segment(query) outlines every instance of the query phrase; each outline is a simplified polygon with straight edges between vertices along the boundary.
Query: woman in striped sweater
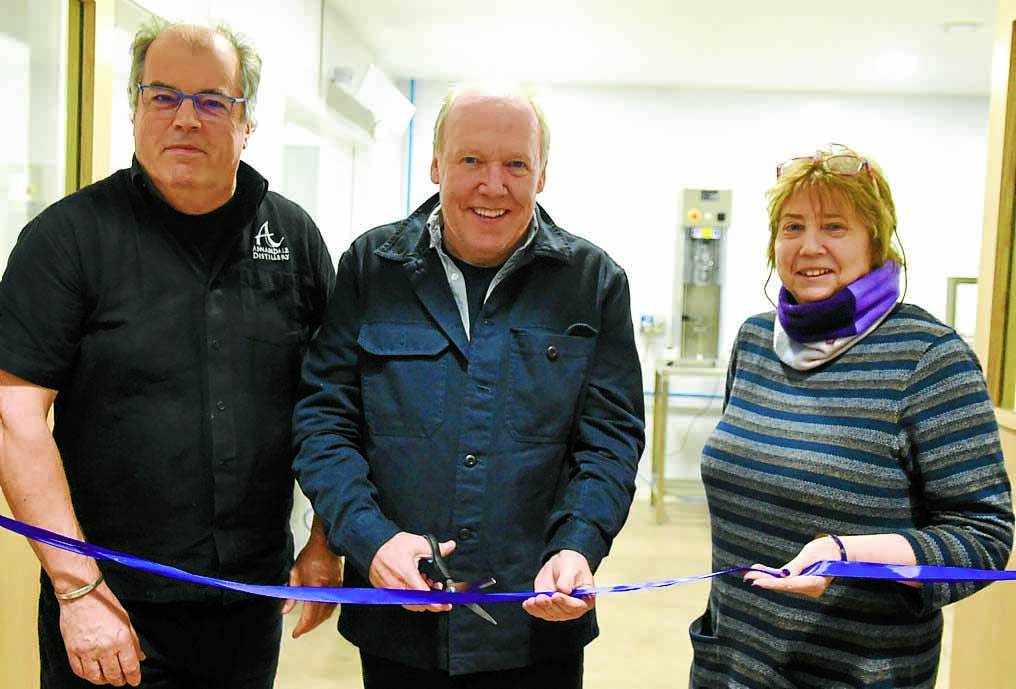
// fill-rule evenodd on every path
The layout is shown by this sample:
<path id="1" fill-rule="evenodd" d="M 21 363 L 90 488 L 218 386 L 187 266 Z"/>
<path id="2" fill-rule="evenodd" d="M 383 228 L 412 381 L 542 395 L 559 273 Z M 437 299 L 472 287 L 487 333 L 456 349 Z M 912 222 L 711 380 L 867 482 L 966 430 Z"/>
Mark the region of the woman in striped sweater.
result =
<path id="1" fill-rule="evenodd" d="M 942 635 L 942 607 L 977 591 L 975 584 L 906 585 L 893 582 L 798 575 L 810 563 L 836 559 L 901 564 L 949 565 L 991 569 L 1004 568 L 1012 546 L 1013 512 L 993 409 L 976 357 L 955 331 L 916 306 L 897 302 L 903 262 L 892 241 L 897 220 L 889 186 L 877 165 L 844 147 L 834 146 L 780 165 L 775 186 L 769 191 L 770 235 L 767 260 L 782 282 L 776 311 L 751 317 L 740 328 L 729 363 L 724 414 L 703 450 L 702 473 L 710 510 L 714 570 L 759 563 L 785 571 L 781 577 L 751 572 L 742 580 L 732 576 L 714 579 L 706 612 L 690 626 L 694 655 L 691 689 L 934 689 Z"/>

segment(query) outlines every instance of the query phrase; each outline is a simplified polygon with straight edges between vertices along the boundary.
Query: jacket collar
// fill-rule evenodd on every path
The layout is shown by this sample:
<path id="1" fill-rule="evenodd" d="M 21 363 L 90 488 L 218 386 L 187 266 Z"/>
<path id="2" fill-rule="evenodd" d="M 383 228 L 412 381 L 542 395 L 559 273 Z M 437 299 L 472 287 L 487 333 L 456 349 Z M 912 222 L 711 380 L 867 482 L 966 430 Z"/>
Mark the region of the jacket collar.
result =
<path id="1" fill-rule="evenodd" d="M 439 194 L 434 194 L 408 217 L 396 224 L 396 230 L 392 236 L 374 252 L 377 256 L 391 260 L 403 262 L 422 259 L 423 255 L 430 249 L 430 237 L 427 228 L 427 221 L 439 203 Z M 566 263 L 571 263 L 574 250 L 574 238 L 557 225 L 543 207 L 536 204 L 537 232 L 533 241 L 522 250 L 532 255 L 550 258 Z"/>

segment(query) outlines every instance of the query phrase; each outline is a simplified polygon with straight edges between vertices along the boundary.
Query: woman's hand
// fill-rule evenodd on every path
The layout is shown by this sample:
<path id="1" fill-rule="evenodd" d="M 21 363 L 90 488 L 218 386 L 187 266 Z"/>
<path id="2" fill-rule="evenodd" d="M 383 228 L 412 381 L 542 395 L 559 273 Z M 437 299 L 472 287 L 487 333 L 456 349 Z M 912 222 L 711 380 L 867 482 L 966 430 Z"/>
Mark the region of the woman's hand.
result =
<path id="1" fill-rule="evenodd" d="M 845 548 L 841 554 L 840 545 L 830 536 L 819 537 L 806 544 L 796 557 L 776 571 L 758 564 L 752 566 L 765 571 L 749 571 L 743 579 L 760 588 L 801 594 L 814 598 L 821 597 L 834 577 L 813 576 L 801 576 L 801 572 L 814 563 L 827 560 L 838 561 L 844 559 L 852 561 L 899 565 L 911 565 L 918 564 L 915 555 L 907 540 L 900 534 L 872 534 L 838 537 Z M 900 582 L 907 586 L 920 587 L 920 582 Z"/>
<path id="2" fill-rule="evenodd" d="M 779 570 L 773 570 L 772 574 L 761 571 L 755 571 L 755 568 L 769 570 L 770 568 L 757 564 L 753 565 L 753 570 L 745 573 L 744 580 L 759 588 L 800 594 L 813 598 L 819 598 L 827 589 L 833 577 L 809 575 L 802 577 L 801 572 L 814 563 L 826 560 L 841 560 L 839 546 L 829 537 L 822 537 L 807 543 L 793 560 L 787 563 Z"/>

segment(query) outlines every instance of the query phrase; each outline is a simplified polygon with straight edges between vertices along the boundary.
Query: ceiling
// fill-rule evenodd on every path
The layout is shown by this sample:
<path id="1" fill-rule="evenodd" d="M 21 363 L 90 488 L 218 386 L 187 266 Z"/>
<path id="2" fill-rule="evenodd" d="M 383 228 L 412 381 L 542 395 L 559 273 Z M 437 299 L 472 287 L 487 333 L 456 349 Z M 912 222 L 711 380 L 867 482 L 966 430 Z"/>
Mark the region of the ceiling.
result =
<path id="1" fill-rule="evenodd" d="M 502 2 L 467 2 L 463 0 L 326 0 L 345 17 L 375 52 L 377 62 L 391 77 L 441 80 L 506 79 L 532 82 L 837 92 L 987 95 L 996 6 L 995 0 L 853 0 L 846 2 L 787 0 L 510 0 Z M 946 32 L 942 26 L 950 22 L 966 24 L 967 30 Z"/>

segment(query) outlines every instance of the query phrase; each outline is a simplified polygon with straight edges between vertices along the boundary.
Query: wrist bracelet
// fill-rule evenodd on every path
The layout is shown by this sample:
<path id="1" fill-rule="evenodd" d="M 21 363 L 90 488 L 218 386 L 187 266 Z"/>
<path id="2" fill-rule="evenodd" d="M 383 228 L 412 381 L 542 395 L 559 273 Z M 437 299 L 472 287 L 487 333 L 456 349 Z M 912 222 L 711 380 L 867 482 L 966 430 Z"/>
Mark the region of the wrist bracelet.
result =
<path id="1" fill-rule="evenodd" d="M 836 535 L 831 533 L 826 535 L 835 542 L 838 548 L 841 556 L 841 561 L 847 561 L 848 559 L 847 552 L 844 544 L 840 538 Z"/>
<path id="2" fill-rule="evenodd" d="M 55 596 L 58 600 L 67 601 L 78 599 L 90 593 L 103 583 L 104 577 L 101 571 L 99 575 L 93 582 L 74 590 L 66 593 L 53 592 Z"/>

